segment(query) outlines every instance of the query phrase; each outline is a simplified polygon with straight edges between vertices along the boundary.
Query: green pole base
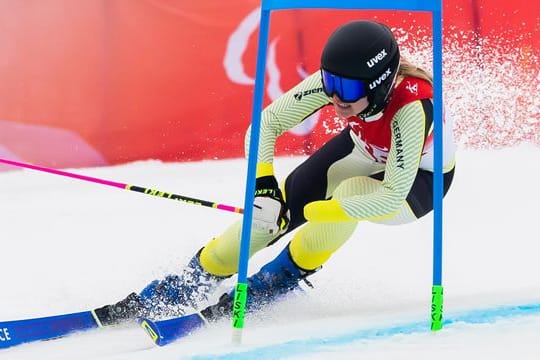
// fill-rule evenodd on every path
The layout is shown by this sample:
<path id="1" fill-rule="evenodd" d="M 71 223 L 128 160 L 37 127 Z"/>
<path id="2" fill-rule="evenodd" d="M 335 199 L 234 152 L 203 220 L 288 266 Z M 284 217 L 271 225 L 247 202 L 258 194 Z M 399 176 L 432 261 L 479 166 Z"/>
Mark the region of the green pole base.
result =
<path id="1" fill-rule="evenodd" d="M 244 321 L 245 313 L 247 298 L 247 291 L 248 285 L 245 283 L 237 283 L 235 290 L 234 300 L 233 307 L 233 317 L 232 321 L 233 323 L 233 327 L 237 329 L 242 329 L 244 325 Z"/>
<path id="2" fill-rule="evenodd" d="M 443 326 L 443 286 L 439 285 L 433 285 L 432 288 L 432 294 L 431 317 L 431 330 L 436 331 L 441 330 Z"/>

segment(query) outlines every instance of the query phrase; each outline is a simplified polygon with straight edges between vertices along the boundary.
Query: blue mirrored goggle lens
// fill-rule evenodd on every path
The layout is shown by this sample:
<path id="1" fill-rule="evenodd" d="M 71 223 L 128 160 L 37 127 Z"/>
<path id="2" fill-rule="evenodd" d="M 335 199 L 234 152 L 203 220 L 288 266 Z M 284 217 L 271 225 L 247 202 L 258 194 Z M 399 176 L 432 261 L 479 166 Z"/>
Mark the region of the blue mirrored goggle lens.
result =
<path id="1" fill-rule="evenodd" d="M 321 69 L 323 88 L 323 90 L 327 96 L 331 97 L 335 93 L 343 102 L 355 102 L 366 95 L 364 84 L 363 80 L 345 78 L 331 73 L 325 70 Z"/>

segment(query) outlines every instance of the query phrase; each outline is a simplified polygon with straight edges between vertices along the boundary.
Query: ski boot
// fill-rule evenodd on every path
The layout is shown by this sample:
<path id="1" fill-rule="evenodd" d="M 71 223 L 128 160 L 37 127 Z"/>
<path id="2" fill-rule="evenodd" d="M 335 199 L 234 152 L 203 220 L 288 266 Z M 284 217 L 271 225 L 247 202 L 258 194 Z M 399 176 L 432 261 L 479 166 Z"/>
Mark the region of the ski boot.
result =
<path id="1" fill-rule="evenodd" d="M 97 322 L 100 327 L 115 325 L 136 321 L 140 317 L 145 316 L 146 310 L 139 295 L 135 293 L 131 293 L 124 299 L 114 304 L 105 306 L 92 310 L 92 313 Z"/>
<path id="2" fill-rule="evenodd" d="M 199 261 L 200 251 L 192 259 L 179 275 L 168 275 L 162 280 L 155 280 L 148 285 L 138 294 L 132 293 L 122 300 L 115 304 L 109 305 L 93 310 L 94 315 L 102 326 L 121 324 L 135 321 L 140 318 L 161 318 L 181 316 L 188 310 L 197 309 L 199 303 L 206 300 L 211 293 L 225 277 L 220 277 L 210 274 L 203 269 Z"/>
<path id="3" fill-rule="evenodd" d="M 275 259 L 265 265 L 255 274 L 248 278 L 248 292 L 247 297 L 246 312 L 251 312 L 259 310 L 266 305 L 275 302 L 291 291 L 301 290 L 300 281 L 304 281 L 310 288 L 314 286 L 305 278 L 321 268 L 313 270 L 304 270 L 298 267 L 292 260 L 288 245 Z M 209 321 L 214 321 L 224 317 L 230 317 L 232 313 L 232 309 L 234 298 L 234 289 L 231 292 L 223 294 L 220 298 L 217 304 L 207 307 L 200 312 Z"/>

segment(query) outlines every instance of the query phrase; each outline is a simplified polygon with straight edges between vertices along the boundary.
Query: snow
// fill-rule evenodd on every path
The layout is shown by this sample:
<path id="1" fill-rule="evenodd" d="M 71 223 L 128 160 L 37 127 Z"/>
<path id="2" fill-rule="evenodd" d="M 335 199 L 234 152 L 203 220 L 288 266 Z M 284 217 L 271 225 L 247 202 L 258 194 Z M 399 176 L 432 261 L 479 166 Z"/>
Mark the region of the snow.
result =
<path id="1" fill-rule="evenodd" d="M 63 339 L 25 345 L 0 351 L 0 360 L 35 359 L 292 359 L 426 359 L 436 357 L 440 360 L 462 357 L 538 359 L 540 355 L 540 292 L 537 230 L 540 175 L 537 146 L 523 144 L 514 148 L 495 150 L 459 150 L 454 184 L 445 200 L 443 283 L 445 291 L 444 316 L 453 321 L 438 332 L 429 331 L 432 276 L 432 216 L 427 216 L 412 224 L 394 227 L 361 222 L 354 235 L 311 280 L 315 288 L 246 319 L 241 345 L 232 344 L 232 327 L 228 321 L 221 322 L 166 347 L 157 348 L 140 328 L 126 327 L 77 334 Z M 197 250 L 240 215 L 30 170 L 0 172 L 0 247 L 0 320 L 8 320 L 86 310 L 119 300 L 155 278 L 177 271 Z M 67 169 L 72 172 L 241 207 L 243 203 L 246 163 L 243 159 L 187 163 L 137 162 L 120 166 L 85 169 Z M 252 257 L 250 272 L 254 271 L 280 251 L 285 240 Z M 277 158 L 275 166 L 280 179 L 301 161 L 301 157 Z M 535 305 L 516 314 L 507 306 Z M 233 286 L 236 279 L 230 279 L 220 291 Z"/>

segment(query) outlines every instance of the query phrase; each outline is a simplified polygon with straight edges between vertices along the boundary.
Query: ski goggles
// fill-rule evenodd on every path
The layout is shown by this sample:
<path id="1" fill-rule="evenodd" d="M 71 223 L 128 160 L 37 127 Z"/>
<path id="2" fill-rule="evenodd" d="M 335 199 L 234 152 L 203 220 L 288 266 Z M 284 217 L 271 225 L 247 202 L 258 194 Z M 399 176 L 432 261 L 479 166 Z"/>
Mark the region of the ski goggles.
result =
<path id="1" fill-rule="evenodd" d="M 352 79 L 333 74 L 321 68 L 322 83 L 324 92 L 328 97 L 332 97 L 335 93 L 343 102 L 352 103 L 367 95 L 365 88 L 364 81 L 357 79 Z"/>

